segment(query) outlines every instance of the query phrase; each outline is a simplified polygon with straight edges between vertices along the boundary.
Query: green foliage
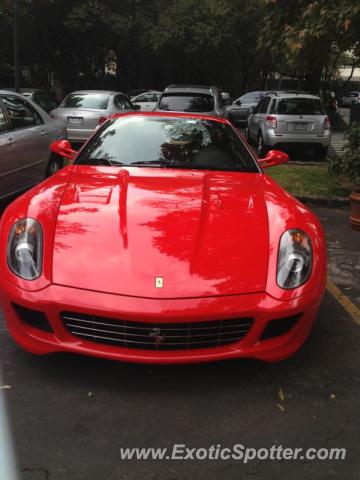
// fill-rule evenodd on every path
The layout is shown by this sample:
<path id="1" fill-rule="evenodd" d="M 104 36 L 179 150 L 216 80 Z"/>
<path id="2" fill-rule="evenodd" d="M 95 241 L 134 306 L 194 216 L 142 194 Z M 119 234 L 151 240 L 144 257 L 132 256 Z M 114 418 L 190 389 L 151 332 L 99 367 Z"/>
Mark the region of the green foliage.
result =
<path id="1" fill-rule="evenodd" d="M 356 186 L 360 186 L 360 123 L 355 122 L 348 130 L 345 137 L 346 140 L 343 149 L 343 155 L 334 159 L 330 162 L 329 169 L 330 173 L 337 176 L 343 174 L 349 176 Z"/>
<path id="2" fill-rule="evenodd" d="M 110 59 L 116 63 L 117 88 L 125 90 L 141 87 L 161 88 L 172 82 L 190 82 L 215 83 L 236 95 L 250 89 L 265 88 L 267 80 L 276 71 L 307 79 L 306 89 L 318 91 L 320 79 L 326 82 L 335 75 L 337 65 L 347 56 L 360 62 L 360 5 L 359 0 L 86 0 L 18 0 L 20 8 L 20 49 L 21 65 L 30 67 L 34 84 L 44 84 L 49 74 L 63 84 L 65 90 L 76 88 L 80 78 L 93 78 L 96 87 L 96 79 L 103 78 Z M 13 61 L 12 31 L 13 27 L 13 0 L 0 0 L 0 67 L 3 73 Z"/>

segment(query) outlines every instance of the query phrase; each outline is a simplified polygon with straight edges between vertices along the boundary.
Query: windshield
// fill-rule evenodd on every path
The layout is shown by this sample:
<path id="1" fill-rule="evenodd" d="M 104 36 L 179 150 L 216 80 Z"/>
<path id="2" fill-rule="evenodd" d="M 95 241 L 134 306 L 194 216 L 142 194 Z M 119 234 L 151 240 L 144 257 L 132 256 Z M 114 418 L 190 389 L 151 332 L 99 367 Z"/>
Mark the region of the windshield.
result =
<path id="1" fill-rule="evenodd" d="M 64 100 L 60 107 L 65 108 L 87 108 L 92 109 L 103 110 L 107 109 L 108 104 L 109 100 L 109 94 L 75 94 L 75 93 L 67 96 Z"/>
<path id="2" fill-rule="evenodd" d="M 293 97 L 295 98 L 289 98 L 283 99 L 278 102 L 276 114 L 292 115 L 325 115 L 324 109 L 320 100 L 319 99 L 305 98 Z"/>
<path id="3" fill-rule="evenodd" d="M 214 100 L 212 96 L 208 94 L 196 93 L 187 94 L 185 93 L 173 93 L 162 95 L 159 106 L 159 110 L 170 111 L 196 112 L 200 113 L 214 111 Z"/>
<path id="4" fill-rule="evenodd" d="M 77 158 L 76 164 L 120 166 L 144 166 L 218 170 L 230 170 L 248 172 L 259 172 L 257 165 L 232 127 L 221 122 L 189 118 L 163 118 L 139 116 L 134 115 L 110 120 L 102 127 Z"/>

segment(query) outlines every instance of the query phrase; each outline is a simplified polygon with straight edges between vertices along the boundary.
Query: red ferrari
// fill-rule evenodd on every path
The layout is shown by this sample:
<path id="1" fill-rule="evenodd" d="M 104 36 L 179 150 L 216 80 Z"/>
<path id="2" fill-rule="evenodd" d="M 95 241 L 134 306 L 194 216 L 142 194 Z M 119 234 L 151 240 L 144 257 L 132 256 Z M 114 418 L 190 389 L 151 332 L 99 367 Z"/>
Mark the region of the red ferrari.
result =
<path id="1" fill-rule="evenodd" d="M 265 159 L 257 160 L 237 132 L 227 120 L 193 114 L 155 113 L 132 113 L 112 117 L 101 126 L 78 153 L 64 140 L 52 144 L 53 151 L 71 160 L 65 168 L 20 197 L 6 209 L 1 220 L 0 236 L 1 300 L 9 330 L 15 341 L 25 349 L 36 354 L 65 351 L 125 361 L 156 363 L 182 363 L 250 357 L 267 361 L 279 361 L 292 355 L 303 343 L 311 330 L 325 289 L 326 269 L 326 254 L 323 230 L 316 217 L 263 172 L 263 168 L 287 162 L 287 154 L 271 150 Z"/>

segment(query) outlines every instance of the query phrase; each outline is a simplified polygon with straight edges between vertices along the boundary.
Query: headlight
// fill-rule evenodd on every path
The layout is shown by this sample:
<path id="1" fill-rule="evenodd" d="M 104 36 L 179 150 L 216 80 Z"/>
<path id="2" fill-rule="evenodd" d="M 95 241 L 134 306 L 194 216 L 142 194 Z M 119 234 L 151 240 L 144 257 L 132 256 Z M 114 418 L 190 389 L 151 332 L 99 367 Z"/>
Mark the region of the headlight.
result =
<path id="1" fill-rule="evenodd" d="M 298 287 L 306 282 L 310 276 L 312 268 L 312 247 L 310 237 L 304 232 L 297 229 L 292 229 L 287 231 L 282 235 L 279 248 L 277 272 L 277 282 L 280 288 L 291 289 Z"/>
<path id="2" fill-rule="evenodd" d="M 33 280 L 37 278 L 41 275 L 42 267 L 42 229 L 39 223 L 35 220 L 31 218 L 19 220 L 12 228 L 9 235 L 7 249 L 7 260 L 10 270 L 16 275 L 27 280 Z"/>

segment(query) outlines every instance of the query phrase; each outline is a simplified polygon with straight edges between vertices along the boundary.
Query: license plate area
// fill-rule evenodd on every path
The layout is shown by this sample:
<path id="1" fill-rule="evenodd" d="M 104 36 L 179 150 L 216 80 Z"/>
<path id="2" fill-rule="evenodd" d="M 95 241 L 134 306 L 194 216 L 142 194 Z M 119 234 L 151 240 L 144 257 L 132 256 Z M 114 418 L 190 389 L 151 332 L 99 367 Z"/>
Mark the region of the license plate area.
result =
<path id="1" fill-rule="evenodd" d="M 294 123 L 293 124 L 293 130 L 296 131 L 300 131 L 302 132 L 307 131 L 307 123 L 301 122 L 296 122 Z"/>
<path id="2" fill-rule="evenodd" d="M 81 125 L 83 122 L 83 118 L 81 117 L 68 117 L 68 124 L 71 125 Z"/>

